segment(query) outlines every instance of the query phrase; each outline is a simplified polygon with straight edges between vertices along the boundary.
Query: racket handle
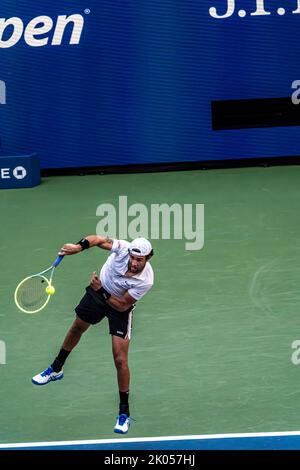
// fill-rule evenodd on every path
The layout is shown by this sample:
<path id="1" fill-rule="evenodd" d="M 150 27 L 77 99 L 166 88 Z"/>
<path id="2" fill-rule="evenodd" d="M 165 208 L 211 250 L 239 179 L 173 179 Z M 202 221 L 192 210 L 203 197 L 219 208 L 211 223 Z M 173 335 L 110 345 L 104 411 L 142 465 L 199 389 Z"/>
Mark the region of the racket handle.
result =
<path id="1" fill-rule="evenodd" d="M 59 255 L 56 259 L 53 264 L 53 267 L 57 267 L 60 263 L 64 257 L 66 255 Z"/>

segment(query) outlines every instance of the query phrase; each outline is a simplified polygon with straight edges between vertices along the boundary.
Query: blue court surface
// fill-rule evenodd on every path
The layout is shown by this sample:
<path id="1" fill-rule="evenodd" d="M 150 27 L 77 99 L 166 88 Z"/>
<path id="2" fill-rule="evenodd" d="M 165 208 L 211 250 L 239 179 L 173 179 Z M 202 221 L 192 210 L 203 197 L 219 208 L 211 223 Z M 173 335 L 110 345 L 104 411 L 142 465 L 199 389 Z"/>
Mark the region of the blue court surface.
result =
<path id="1" fill-rule="evenodd" d="M 242 434 L 235 433 L 231 434 L 203 435 L 179 436 L 169 436 L 158 438 L 127 438 L 111 439 L 45 442 L 19 443 L 6 444 L 0 445 L 0 450 L 107 450 L 117 451 L 136 450 L 300 450 L 300 431 L 294 431 L 292 432 L 248 433 Z"/>

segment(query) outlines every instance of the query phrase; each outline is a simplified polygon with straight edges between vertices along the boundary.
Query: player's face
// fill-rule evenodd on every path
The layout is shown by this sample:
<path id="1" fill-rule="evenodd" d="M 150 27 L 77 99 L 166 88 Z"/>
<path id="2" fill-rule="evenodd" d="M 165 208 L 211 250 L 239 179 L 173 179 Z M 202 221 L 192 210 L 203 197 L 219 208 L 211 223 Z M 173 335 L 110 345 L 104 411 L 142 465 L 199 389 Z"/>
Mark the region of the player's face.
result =
<path id="1" fill-rule="evenodd" d="M 130 272 L 134 273 L 138 273 L 140 272 L 144 269 L 146 262 L 147 261 L 145 256 L 138 256 L 130 254 L 129 257 L 128 268 Z"/>

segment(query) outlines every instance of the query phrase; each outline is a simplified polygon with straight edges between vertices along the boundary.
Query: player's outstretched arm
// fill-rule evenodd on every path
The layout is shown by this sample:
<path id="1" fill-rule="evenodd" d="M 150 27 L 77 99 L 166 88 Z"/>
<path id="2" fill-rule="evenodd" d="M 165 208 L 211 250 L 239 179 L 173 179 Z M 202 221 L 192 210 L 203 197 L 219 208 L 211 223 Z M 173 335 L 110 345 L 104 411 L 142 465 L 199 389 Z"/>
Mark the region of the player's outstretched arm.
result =
<path id="1" fill-rule="evenodd" d="M 59 252 L 59 255 L 72 255 L 80 252 L 85 249 L 97 246 L 103 249 L 108 250 L 112 250 L 113 240 L 108 237 L 93 235 L 88 235 L 88 236 L 80 240 L 77 244 L 73 244 L 69 243 L 63 245 L 63 246 Z"/>

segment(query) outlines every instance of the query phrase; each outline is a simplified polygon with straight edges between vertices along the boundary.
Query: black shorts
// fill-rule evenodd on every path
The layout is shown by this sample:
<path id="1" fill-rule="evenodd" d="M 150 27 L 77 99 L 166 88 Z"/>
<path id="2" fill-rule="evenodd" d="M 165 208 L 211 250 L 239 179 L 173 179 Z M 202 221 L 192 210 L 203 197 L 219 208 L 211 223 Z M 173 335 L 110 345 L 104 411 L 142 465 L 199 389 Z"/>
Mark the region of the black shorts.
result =
<path id="1" fill-rule="evenodd" d="M 134 309 L 134 305 L 124 312 L 120 312 L 114 309 L 110 306 L 100 297 L 98 293 L 89 286 L 86 289 L 86 294 L 83 296 L 75 310 L 76 313 L 81 320 L 93 325 L 99 323 L 104 317 L 108 317 L 109 327 L 109 331 L 111 335 L 117 336 L 128 339 L 131 339 L 132 319 L 132 310 Z"/>

